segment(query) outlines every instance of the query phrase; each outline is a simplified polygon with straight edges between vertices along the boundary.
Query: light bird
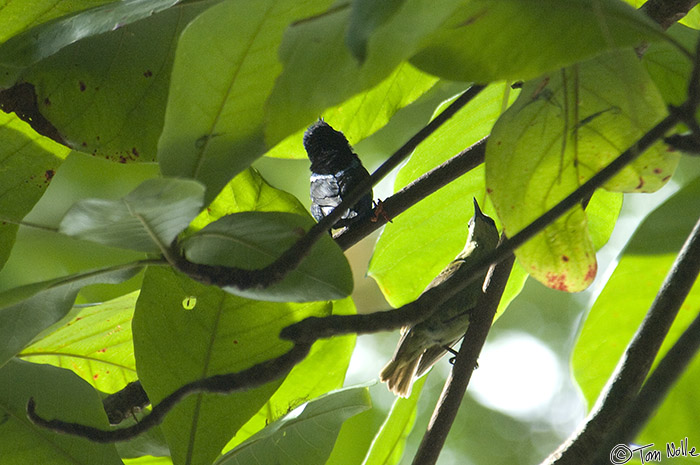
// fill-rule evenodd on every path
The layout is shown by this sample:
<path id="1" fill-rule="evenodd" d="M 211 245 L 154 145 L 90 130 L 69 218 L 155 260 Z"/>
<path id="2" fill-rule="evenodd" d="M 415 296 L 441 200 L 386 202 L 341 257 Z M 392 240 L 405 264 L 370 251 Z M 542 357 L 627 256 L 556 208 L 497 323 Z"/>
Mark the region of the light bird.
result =
<path id="1" fill-rule="evenodd" d="M 426 320 L 415 325 L 403 327 L 398 345 L 391 360 L 380 373 L 381 382 L 386 382 L 388 389 L 400 397 L 409 397 L 414 380 L 428 371 L 465 333 L 468 327 L 472 311 L 476 308 L 486 275 L 486 271 L 459 292 L 441 304 L 439 309 Z M 474 200 L 474 216 L 470 219 L 468 227 L 469 231 L 465 247 L 426 288 L 423 293 L 449 280 L 461 280 L 469 277 L 469 265 L 478 261 L 489 252 L 495 249 L 500 238 L 494 220 L 482 213 L 475 198 Z"/>

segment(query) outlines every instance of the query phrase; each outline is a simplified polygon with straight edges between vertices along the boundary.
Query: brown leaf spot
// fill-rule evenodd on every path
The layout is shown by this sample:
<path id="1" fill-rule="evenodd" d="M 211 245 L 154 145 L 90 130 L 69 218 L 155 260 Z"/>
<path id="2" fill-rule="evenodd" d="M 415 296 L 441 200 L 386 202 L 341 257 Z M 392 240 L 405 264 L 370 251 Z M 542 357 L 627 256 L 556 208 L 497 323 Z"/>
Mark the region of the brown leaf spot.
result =
<path id="1" fill-rule="evenodd" d="M 58 131 L 39 111 L 37 101 L 37 97 L 34 85 L 25 82 L 17 84 L 10 88 L 0 91 L 0 109 L 7 113 L 13 112 L 22 120 L 29 124 L 36 132 L 68 147 L 68 143 L 63 138 Z"/>
<path id="2" fill-rule="evenodd" d="M 153 74 L 151 70 L 147 70 L 143 73 L 144 77 L 148 78 L 152 77 Z"/>
<path id="3" fill-rule="evenodd" d="M 51 169 L 45 171 L 44 176 L 46 180 L 47 183 L 51 181 L 55 174 L 55 170 Z"/>
<path id="4" fill-rule="evenodd" d="M 134 157 L 138 158 L 140 155 L 135 146 L 131 149 L 131 153 L 135 156 Z"/>
<path id="5" fill-rule="evenodd" d="M 639 177 L 639 183 L 636 187 L 636 189 L 640 189 L 644 186 L 645 182 L 643 178 L 641 177 Z"/>
<path id="6" fill-rule="evenodd" d="M 597 262 L 593 262 L 589 267 L 587 273 L 585 277 L 586 282 L 588 282 L 592 281 L 595 277 L 597 273 Z"/>
<path id="7" fill-rule="evenodd" d="M 547 273 L 546 278 L 546 285 L 550 288 L 566 292 L 568 289 L 566 282 L 566 275 L 564 274 Z"/>
<path id="8" fill-rule="evenodd" d="M 567 262 L 569 261 L 569 257 L 565 255 L 562 255 L 561 257 L 562 261 Z"/>
<path id="9" fill-rule="evenodd" d="M 656 168 L 652 171 L 656 174 L 660 174 L 664 171 L 660 168 Z"/>
<path id="10" fill-rule="evenodd" d="M 84 92 L 86 89 L 86 85 L 83 81 L 79 81 L 79 88 L 81 92 Z"/>

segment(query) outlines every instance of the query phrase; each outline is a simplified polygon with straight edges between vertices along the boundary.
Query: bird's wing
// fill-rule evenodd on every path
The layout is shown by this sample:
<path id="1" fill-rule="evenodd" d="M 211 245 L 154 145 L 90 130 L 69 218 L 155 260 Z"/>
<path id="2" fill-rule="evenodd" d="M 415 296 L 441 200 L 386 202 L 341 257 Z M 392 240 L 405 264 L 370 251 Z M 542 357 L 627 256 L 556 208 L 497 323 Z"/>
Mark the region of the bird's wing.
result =
<path id="1" fill-rule="evenodd" d="M 458 271 L 460 267 L 464 264 L 464 260 L 458 259 L 454 260 L 443 269 L 439 275 L 430 282 L 423 292 L 425 292 L 430 289 L 439 285 L 449 279 L 454 273 Z"/>

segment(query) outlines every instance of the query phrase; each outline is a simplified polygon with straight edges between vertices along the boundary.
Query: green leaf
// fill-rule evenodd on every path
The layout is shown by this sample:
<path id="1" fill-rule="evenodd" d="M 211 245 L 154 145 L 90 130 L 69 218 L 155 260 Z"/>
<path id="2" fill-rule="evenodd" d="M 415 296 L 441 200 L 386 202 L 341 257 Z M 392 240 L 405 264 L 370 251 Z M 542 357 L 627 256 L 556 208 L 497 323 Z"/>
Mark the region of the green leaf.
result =
<path id="1" fill-rule="evenodd" d="M 134 292 L 107 302 L 84 309 L 77 316 L 67 323 L 23 350 L 18 357 L 28 361 L 68 368 L 101 392 L 113 393 L 121 389 L 130 382 L 136 380 L 136 371 L 133 353 L 131 323 L 138 292 Z"/>
<path id="2" fill-rule="evenodd" d="M 248 168 L 237 175 L 199 215 L 189 226 L 188 232 L 198 231 L 208 224 L 230 214 L 246 211 L 268 211 L 286 212 L 304 215 L 308 214 L 308 210 L 302 206 L 298 199 L 289 193 L 272 187 L 260 174 L 255 168 Z"/>
<path id="3" fill-rule="evenodd" d="M 224 450 L 228 450 L 233 448 L 304 402 L 342 387 L 355 343 L 356 335 L 349 335 L 319 340 L 313 345 L 309 354 L 302 362 L 295 366 L 279 388 L 269 400 L 236 434 L 233 440 L 228 444 Z M 351 298 L 333 302 L 333 315 L 355 314 L 356 310 Z"/>
<path id="4" fill-rule="evenodd" d="M 634 143 L 666 114 L 664 102 L 633 52 L 614 52 L 526 83 L 517 101 L 496 123 L 487 147 L 486 173 L 488 191 L 508 236 L 514 235 L 578 187 Z M 570 292 L 582 291 L 592 282 L 597 270 L 594 248 L 588 233 L 586 215 L 581 206 L 577 206 L 517 250 L 515 255 L 528 273 L 549 287 Z M 663 186 L 673 172 L 680 156 L 668 153 L 662 143 L 657 143 L 605 185 L 608 190 L 627 192 L 652 192 Z M 630 96 L 630 89 L 635 89 L 635 97 Z"/>
<path id="5" fill-rule="evenodd" d="M 360 64 L 346 46 L 346 35 L 353 12 L 343 6 L 330 10 L 325 13 L 294 24 L 287 30 L 279 50 L 279 57 L 284 67 L 267 102 L 266 115 L 266 140 L 270 145 L 278 142 L 324 114 L 326 109 L 337 105 L 342 112 L 341 103 L 378 85 L 389 77 L 404 62 L 419 50 L 423 39 L 453 13 L 457 0 L 437 2 L 411 2 L 410 6 L 398 9 L 389 16 L 376 11 L 384 9 L 385 2 L 374 2 L 373 11 L 361 14 L 363 18 L 381 14 L 383 21 L 378 20 L 370 37 L 362 40 L 366 42 L 366 59 Z"/>
<path id="6" fill-rule="evenodd" d="M 33 104 L 51 123 L 70 146 L 78 150 L 107 158 L 121 163 L 134 162 L 151 162 L 156 159 L 157 143 L 163 127 L 171 70 L 175 54 L 174 45 L 182 31 L 193 18 L 211 4 L 213 0 L 191 4 L 179 5 L 134 23 L 77 42 L 24 70 L 18 82 L 34 84 L 36 96 Z M 136 3 L 128 0 L 110 8 Z M 140 0 L 140 8 L 151 3 Z M 156 1 L 152 8 L 159 9 Z"/>
<path id="7" fill-rule="evenodd" d="M 622 206 L 623 198 L 623 194 L 599 189 L 594 193 L 585 209 L 588 221 L 588 228 L 594 248 L 598 250 L 606 244 L 612 233 L 618 218 Z"/>
<path id="8" fill-rule="evenodd" d="M 0 138 L 3 154 L 0 164 L 0 183 L 3 187 L 3 194 L 0 199 L 0 268 L 5 264 L 14 243 L 18 226 L 6 220 L 18 222 L 26 216 L 43 194 L 61 163 L 70 150 L 38 134 L 14 115 L 0 112 Z"/>
<path id="9" fill-rule="evenodd" d="M 108 425 L 107 418 L 98 395 L 88 384 L 69 371 L 47 365 L 39 365 L 17 360 L 12 360 L 0 369 L 0 420 L 3 430 L 0 440 L 3 463 L 14 464 L 34 464 L 69 465 L 94 463 L 109 465 L 122 463 L 113 444 L 99 444 L 83 438 L 51 432 L 33 425 L 26 417 L 26 406 L 30 397 L 34 397 L 37 413 L 44 418 L 52 419 L 56 418 L 106 429 Z"/>
<path id="10" fill-rule="evenodd" d="M 343 422 L 347 419 L 371 407 L 371 403 L 367 387 L 359 387 L 333 392 L 300 406 L 281 419 L 272 424 L 215 462 L 218 465 L 251 464 L 296 464 L 323 465 L 330 454 Z"/>
<path id="11" fill-rule="evenodd" d="M 310 216 L 281 212 L 243 212 L 226 216 L 210 224 L 200 231 L 188 237 L 181 242 L 186 258 L 194 263 L 240 267 L 247 269 L 261 268 L 271 263 L 296 242 L 314 223 Z M 227 291 L 238 295 L 262 300 L 303 302 L 344 298 L 351 293 L 353 285 L 350 267 L 340 248 L 333 242 L 330 236 L 324 236 L 315 245 L 299 266 L 288 273 L 282 281 L 266 288 L 241 290 L 234 287 L 225 287 Z"/>
<path id="12" fill-rule="evenodd" d="M 412 207 L 386 226 L 377 244 L 369 266 L 368 274 L 376 280 L 389 304 L 397 307 L 413 300 L 420 295 L 426 286 L 463 248 L 467 235 L 467 223 L 473 215 L 472 197 L 476 197 L 487 213 L 492 212 L 484 201 L 484 169 L 482 165 L 444 187 Z M 491 85 L 464 108 L 449 120 L 432 136 L 420 145 L 397 175 L 395 183 L 396 192 L 417 178 L 479 140 L 486 135 L 511 98 L 509 85 L 501 83 Z"/>
<path id="13" fill-rule="evenodd" d="M 405 447 L 406 440 L 414 425 L 417 411 L 418 400 L 427 376 L 424 376 L 414 383 L 410 397 L 406 398 L 397 397 L 386 419 L 374 440 L 364 460 L 362 465 L 390 465 L 399 463 Z"/>
<path id="14" fill-rule="evenodd" d="M 411 59 L 412 63 L 425 71 L 443 78 L 466 81 L 487 82 L 502 79 L 527 79 L 556 68 L 572 64 L 604 51 L 637 45 L 643 41 L 661 40 L 663 34 L 658 26 L 642 13 L 617 0 L 546 0 L 538 2 L 536 7 L 518 0 L 472 0 L 462 4 L 426 41 L 423 50 Z"/>
<path id="15" fill-rule="evenodd" d="M 158 176 L 157 164 L 118 164 L 77 152 L 72 152 L 61 165 L 52 179 L 47 191 L 24 219 L 6 266 L 0 272 L 0 291 L 30 283 L 55 279 L 69 275 L 131 262 L 146 258 L 143 253 L 108 247 L 92 242 L 77 240 L 56 232 L 61 219 L 74 204 L 87 198 L 103 198 L 118 199 L 125 196 L 145 180 Z M 90 292 L 94 299 L 87 302 L 100 302 L 133 291 L 135 282 L 117 286 L 90 286 Z M 108 293 L 94 293 L 97 287 Z"/>
<path id="16" fill-rule="evenodd" d="M 684 188 L 651 213 L 636 232 L 621 255 L 618 265 L 591 309 L 582 330 L 573 355 L 573 373 L 587 401 L 592 405 L 617 364 L 620 357 L 648 310 L 684 241 L 700 215 L 700 204 L 696 201 L 700 193 L 700 181 L 695 181 Z M 698 281 L 686 299 L 660 351 L 659 357 L 663 355 L 697 314 L 700 303 L 700 281 Z M 688 433 L 674 427 L 674 422 L 666 424 L 667 431 L 681 437 Z M 693 411 L 688 411 L 680 417 L 694 416 Z M 691 377 L 691 383 L 698 378 Z M 659 437 L 652 441 L 662 441 Z M 686 406 L 690 400 L 685 399 Z"/>
<path id="17" fill-rule="evenodd" d="M 330 314 L 331 306 L 325 302 L 306 304 L 272 303 L 248 300 L 229 294 L 214 286 L 204 286 L 168 269 L 148 268 L 132 323 L 138 375 L 152 402 L 157 403 L 167 395 L 186 383 L 217 374 L 235 372 L 280 355 L 289 349 L 290 343 L 279 339 L 278 334 L 283 327 L 309 316 L 324 316 Z M 169 413 L 162 426 L 175 463 L 211 463 L 239 428 L 256 413 L 282 383 L 281 379 L 253 389 L 228 395 L 199 394 L 188 397 Z"/>
<path id="18" fill-rule="evenodd" d="M 198 214 L 203 204 L 204 187 L 196 181 L 189 180 L 157 178 L 146 181 L 126 196 L 119 200 L 89 199 L 78 202 L 65 215 L 59 226 L 59 232 L 77 238 L 84 239 L 107 245 L 144 252 L 158 252 L 169 246 L 174 239 Z"/>
<path id="19" fill-rule="evenodd" d="M 32 342 L 33 338 L 45 329 L 62 319 L 70 310 L 79 291 L 85 286 L 97 283 L 119 283 L 129 278 L 143 267 L 136 263 L 121 266 L 110 269 L 104 269 L 32 284 L 16 288 L 0 293 L 0 340 L 5 341 L 0 347 L 0 366 L 4 365 L 8 360 Z"/>
<path id="20" fill-rule="evenodd" d="M 284 29 L 288 24 L 306 15 L 314 15 L 329 3 L 325 0 L 288 0 L 278 1 L 268 0 L 252 2 L 236 0 L 219 3 L 197 17 L 183 33 L 178 43 L 172 76 L 164 127 L 158 146 L 158 159 L 164 175 L 192 178 L 201 181 L 207 188 L 207 201 L 213 199 L 232 177 L 246 168 L 266 151 L 263 139 L 264 107 L 281 68 L 277 53 Z"/>
<path id="21" fill-rule="evenodd" d="M 3 79 L 2 84 L 14 83 L 16 79 L 16 72 L 54 54 L 63 48 L 81 39 L 114 30 L 168 8 L 181 0 L 123 0 L 119 2 L 114 2 L 72 15 L 67 15 L 57 20 L 45 23 L 29 30 L 6 41 L 0 47 L 0 68 Z M 51 6 L 55 7 L 55 1 Z"/>
<path id="22" fill-rule="evenodd" d="M 688 57 L 680 51 L 674 45 L 667 42 L 652 43 L 642 56 L 642 62 L 667 104 L 681 105 L 687 97 L 688 83 L 691 74 L 692 64 Z M 693 50 L 697 41 L 699 31 L 677 24 L 668 29 L 668 34 L 682 44 L 689 50 Z"/>
<path id="23" fill-rule="evenodd" d="M 407 63 L 401 63 L 389 76 L 376 86 L 366 91 L 355 95 L 343 102 L 333 107 L 325 109 L 320 116 L 333 127 L 342 131 L 349 141 L 353 144 L 369 136 L 385 126 L 394 114 L 423 95 L 435 85 L 438 79 L 420 71 Z M 296 132 L 267 152 L 266 156 L 285 158 L 294 158 L 305 159 L 307 155 L 301 142 L 305 128 Z"/>
<path id="24" fill-rule="evenodd" d="M 346 43 L 355 58 L 362 63 L 366 58 L 369 39 L 374 31 L 380 26 L 385 23 L 405 4 L 405 0 L 387 0 L 380 2 L 369 0 L 358 0 L 353 3 L 346 35 Z"/>
<path id="25" fill-rule="evenodd" d="M 52 19 L 111 2 L 111 0 L 25 0 L 21 2 L 5 2 L 0 8 L 0 43 L 4 42 L 11 37 L 35 25 L 44 23 Z"/>

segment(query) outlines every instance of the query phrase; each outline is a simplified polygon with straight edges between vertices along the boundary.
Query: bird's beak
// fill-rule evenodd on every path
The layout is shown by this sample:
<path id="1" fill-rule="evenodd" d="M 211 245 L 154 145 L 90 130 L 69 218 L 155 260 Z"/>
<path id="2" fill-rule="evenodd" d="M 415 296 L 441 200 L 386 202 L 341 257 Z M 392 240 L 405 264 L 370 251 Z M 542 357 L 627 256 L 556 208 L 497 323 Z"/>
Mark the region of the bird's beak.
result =
<path id="1" fill-rule="evenodd" d="M 473 198 L 474 208 L 474 212 L 475 216 L 482 217 L 482 218 L 485 217 L 485 216 L 481 210 L 477 201 L 476 198 Z"/>

